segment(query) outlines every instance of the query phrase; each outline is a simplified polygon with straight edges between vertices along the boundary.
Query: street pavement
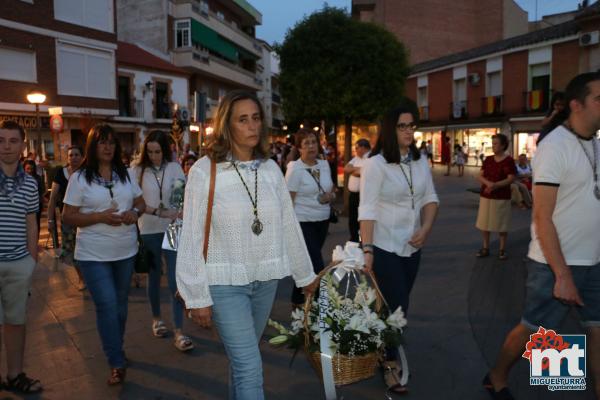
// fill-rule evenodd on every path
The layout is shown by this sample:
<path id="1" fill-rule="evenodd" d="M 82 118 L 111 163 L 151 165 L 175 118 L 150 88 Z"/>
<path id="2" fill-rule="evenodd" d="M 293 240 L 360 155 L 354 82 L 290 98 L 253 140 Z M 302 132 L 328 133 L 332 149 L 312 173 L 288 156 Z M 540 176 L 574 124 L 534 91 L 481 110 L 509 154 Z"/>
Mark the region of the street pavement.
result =
<path id="1" fill-rule="evenodd" d="M 513 226 L 508 241 L 509 260 L 497 261 L 497 237 L 492 243 L 492 257 L 477 260 L 474 255 L 480 245 L 480 236 L 474 225 L 479 197 L 466 189 L 478 187 L 473 176 L 478 170 L 467 168 L 465 177 L 442 177 L 441 167 L 436 167 L 435 182 L 441 201 L 440 214 L 424 251 L 419 274 L 412 294 L 405 339 L 411 374 L 407 399 L 489 399 L 488 395 L 479 383 L 494 360 L 505 335 L 519 320 L 523 304 L 525 272 L 523 262 L 529 238 L 530 212 L 513 207 Z M 29 375 L 41 379 L 45 387 L 44 393 L 25 397 L 35 399 L 138 399 L 142 400 L 226 399 L 228 370 L 225 354 L 215 334 L 186 322 L 183 330 L 193 338 L 196 348 L 188 354 L 180 353 L 173 345 L 173 336 L 159 339 L 152 336 L 150 311 L 143 287 L 132 285 L 125 348 L 130 364 L 125 385 L 118 387 L 106 387 L 108 369 L 96 331 L 94 306 L 87 291 L 81 292 L 76 289 L 77 277 L 73 268 L 58 261 L 51 250 L 42 252 L 34 277 L 29 304 L 25 369 Z M 268 329 L 262 344 L 266 398 L 271 399 L 324 399 L 321 383 L 301 352 L 292 361 L 292 352 L 284 348 L 272 348 L 265 340 L 274 333 Z M 512 369 L 510 387 L 517 399 L 593 399 L 590 389 L 583 393 L 556 392 L 530 387 L 528 362 L 523 359 Z M 387 399 L 381 377 L 378 372 L 372 379 L 338 388 L 338 395 L 346 400 Z M 291 280 L 286 279 L 281 282 L 271 317 L 280 321 L 289 321 Z M 330 226 L 330 235 L 322 252 L 328 261 L 334 246 L 348 240 L 347 219 L 341 218 L 339 223 Z M 167 282 L 162 282 L 163 318 L 170 324 Z M 581 333 L 578 324 L 571 316 L 560 333 Z M 6 392 L 0 392 L 0 399 L 22 398 Z M 44 231 L 39 242 L 45 246 L 46 239 Z"/>

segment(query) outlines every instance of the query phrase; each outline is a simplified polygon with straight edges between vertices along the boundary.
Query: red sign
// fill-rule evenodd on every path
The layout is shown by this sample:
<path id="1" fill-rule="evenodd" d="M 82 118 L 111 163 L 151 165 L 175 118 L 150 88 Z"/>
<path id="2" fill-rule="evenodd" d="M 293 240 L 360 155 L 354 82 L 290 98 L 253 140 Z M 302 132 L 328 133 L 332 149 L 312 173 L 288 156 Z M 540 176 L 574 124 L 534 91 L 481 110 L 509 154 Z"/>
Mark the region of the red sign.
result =
<path id="1" fill-rule="evenodd" d="M 56 134 L 62 132 L 64 128 L 64 122 L 61 116 L 59 115 L 52 115 L 50 118 L 50 128 L 51 132 Z"/>

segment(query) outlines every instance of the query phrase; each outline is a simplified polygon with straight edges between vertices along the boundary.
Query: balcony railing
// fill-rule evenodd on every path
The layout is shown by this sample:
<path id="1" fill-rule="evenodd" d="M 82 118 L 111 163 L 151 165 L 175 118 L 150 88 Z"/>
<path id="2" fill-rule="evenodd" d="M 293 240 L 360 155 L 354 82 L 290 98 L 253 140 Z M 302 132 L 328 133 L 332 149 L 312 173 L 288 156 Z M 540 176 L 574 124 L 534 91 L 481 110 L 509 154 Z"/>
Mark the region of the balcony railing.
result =
<path id="1" fill-rule="evenodd" d="M 144 104 L 143 100 L 132 99 L 127 103 L 126 108 L 119 108 L 119 117 L 138 118 L 143 118 L 144 112 Z"/>
<path id="2" fill-rule="evenodd" d="M 427 106 L 420 106 L 419 109 L 419 116 L 421 121 L 428 121 L 429 119 L 429 107 Z"/>
<path id="3" fill-rule="evenodd" d="M 524 101 L 524 112 L 528 113 L 535 112 L 543 112 L 547 111 L 549 102 L 548 98 L 549 92 L 541 90 L 534 90 L 523 93 Z"/>
<path id="4" fill-rule="evenodd" d="M 464 119 L 468 117 L 467 108 L 467 102 L 468 101 L 464 100 L 463 101 L 459 101 L 450 103 L 450 119 Z"/>
<path id="5" fill-rule="evenodd" d="M 497 96 L 488 96 L 482 98 L 482 110 L 481 114 L 484 116 L 497 116 L 503 114 L 503 95 Z"/>

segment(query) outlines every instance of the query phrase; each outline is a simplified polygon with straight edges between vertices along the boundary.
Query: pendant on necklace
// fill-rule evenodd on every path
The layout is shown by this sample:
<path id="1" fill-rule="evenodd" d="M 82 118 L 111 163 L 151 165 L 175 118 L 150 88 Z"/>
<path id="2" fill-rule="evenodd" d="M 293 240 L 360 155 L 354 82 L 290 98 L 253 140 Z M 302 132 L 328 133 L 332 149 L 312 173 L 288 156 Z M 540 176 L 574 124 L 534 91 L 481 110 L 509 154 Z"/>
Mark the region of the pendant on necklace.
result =
<path id="1" fill-rule="evenodd" d="M 160 201 L 159 208 L 160 210 L 165 209 L 165 207 L 163 203 L 161 202 Z"/>
<path id="2" fill-rule="evenodd" d="M 595 184 L 594 190 L 594 194 L 597 199 L 600 200 L 600 189 L 597 184 L 596 186 Z"/>
<path id="3" fill-rule="evenodd" d="M 258 236 L 259 235 L 262 233 L 263 229 L 263 225 L 260 220 L 256 217 L 251 227 L 253 233 Z"/>

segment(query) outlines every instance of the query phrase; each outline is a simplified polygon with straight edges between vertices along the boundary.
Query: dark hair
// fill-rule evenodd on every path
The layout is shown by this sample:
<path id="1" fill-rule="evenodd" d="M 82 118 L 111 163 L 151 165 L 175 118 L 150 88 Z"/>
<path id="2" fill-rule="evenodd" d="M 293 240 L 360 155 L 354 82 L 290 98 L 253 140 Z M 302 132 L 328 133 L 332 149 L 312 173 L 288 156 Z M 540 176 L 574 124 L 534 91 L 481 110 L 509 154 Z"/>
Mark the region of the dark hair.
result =
<path id="1" fill-rule="evenodd" d="M 499 140 L 501 145 L 503 146 L 503 150 L 505 151 L 508 149 L 509 145 L 509 141 L 507 136 L 502 134 L 496 134 L 492 136 L 492 140 L 497 139 Z"/>
<path id="2" fill-rule="evenodd" d="M 361 138 L 354 144 L 357 146 L 362 147 L 367 149 L 371 149 L 371 147 L 370 143 L 367 139 Z"/>
<path id="3" fill-rule="evenodd" d="M 379 135 L 375 146 L 371 153 L 371 157 L 381 153 L 388 163 L 400 163 L 401 158 L 396 128 L 400 115 L 407 113 L 412 115 L 414 124 L 418 124 L 418 112 L 416 106 L 407 101 L 407 103 L 388 111 L 381 120 Z M 409 149 L 413 160 L 419 160 L 421 155 L 413 139 Z"/>
<path id="4" fill-rule="evenodd" d="M 115 143 L 115 151 L 111 162 L 112 168 L 117 174 L 121 182 L 125 183 L 130 179 L 126 168 L 122 161 L 121 156 L 122 149 L 119 141 L 112 127 L 107 124 L 97 124 L 90 129 L 86 142 L 85 151 L 85 156 L 79 169 L 84 173 L 87 182 L 90 185 L 94 177 L 99 175 L 99 164 L 97 156 L 98 141 L 103 140 L 112 139 Z"/>
<path id="5" fill-rule="evenodd" d="M 181 162 L 181 166 L 183 170 L 185 168 L 185 164 L 191 159 L 195 161 L 198 159 L 195 155 L 190 154 L 186 154 L 182 159 Z"/>
<path id="6" fill-rule="evenodd" d="M 317 142 L 318 145 L 319 141 L 319 137 L 317 132 L 304 128 L 300 128 L 294 135 L 295 145 L 299 150 L 302 146 L 301 145 L 303 141 L 307 138 L 311 136 L 314 136 Z"/>
<path id="7" fill-rule="evenodd" d="M 24 169 L 27 165 L 31 165 L 34 169 L 34 171 L 35 171 L 37 167 L 35 162 L 32 160 L 26 159 L 25 161 L 24 159 L 23 165 Z"/>
<path id="8" fill-rule="evenodd" d="M 75 150 L 79 151 L 80 155 L 83 155 L 83 149 L 78 145 L 72 145 L 67 148 L 67 152 L 72 151 L 70 150 Z"/>
<path id="9" fill-rule="evenodd" d="M 254 149 L 254 158 L 265 159 L 269 158 L 268 137 L 265 127 L 265 115 L 261 104 L 256 95 L 248 91 L 242 90 L 234 90 L 227 93 L 219 102 L 214 121 L 214 134 L 208 146 L 208 154 L 211 159 L 217 162 L 222 162 L 226 160 L 227 156 L 232 151 L 232 142 L 233 140 L 230 123 L 235 103 L 242 100 L 251 100 L 256 104 L 259 110 L 260 117 L 262 124 L 259 134 L 260 139 L 258 144 Z"/>
<path id="10" fill-rule="evenodd" d="M 19 133 L 22 139 L 25 140 L 26 134 L 25 130 L 21 125 L 14 121 L 10 120 L 4 120 L 0 122 L 0 129 L 9 130 L 15 130 L 19 131 Z"/>
<path id="11" fill-rule="evenodd" d="M 153 165 L 147 153 L 147 147 L 148 143 L 153 142 L 158 143 L 161 149 L 162 153 L 162 161 L 171 162 L 172 160 L 172 153 L 170 149 L 170 138 L 164 131 L 160 130 L 151 130 L 146 136 L 143 143 L 140 159 L 137 165 L 144 169 Z"/>

